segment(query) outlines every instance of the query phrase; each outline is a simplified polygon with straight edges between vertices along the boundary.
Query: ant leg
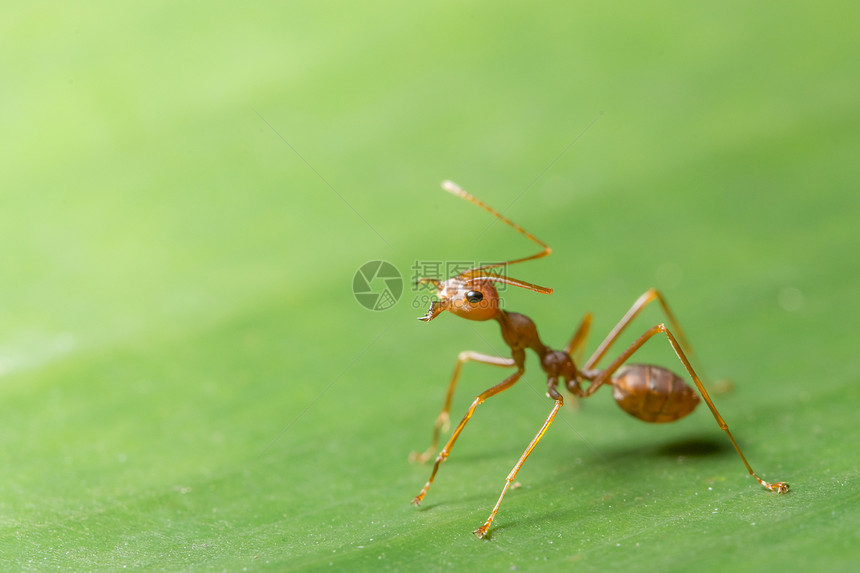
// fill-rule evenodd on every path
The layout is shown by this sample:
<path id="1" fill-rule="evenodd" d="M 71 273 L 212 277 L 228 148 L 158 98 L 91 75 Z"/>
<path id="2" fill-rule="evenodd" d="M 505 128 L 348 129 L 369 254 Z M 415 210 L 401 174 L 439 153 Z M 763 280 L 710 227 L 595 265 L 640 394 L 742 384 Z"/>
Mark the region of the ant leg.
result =
<path id="1" fill-rule="evenodd" d="M 688 352 L 692 357 L 693 353 L 682 330 L 661 293 L 656 288 L 650 288 L 637 299 L 628 311 L 605 338 L 584 365 L 583 370 L 593 369 L 599 361 L 603 358 L 609 349 L 617 340 L 625 329 L 647 305 L 656 300 L 658 301 L 668 321 Z"/>
<path id="2" fill-rule="evenodd" d="M 411 462 L 426 463 L 436 451 L 441 432 L 447 432 L 450 424 L 450 407 L 463 363 L 472 361 L 502 367 L 512 367 L 516 365 L 513 359 L 487 355 L 470 351 L 464 351 L 459 354 L 455 368 L 449 384 L 445 400 L 441 411 L 434 424 L 433 434 L 429 448 L 422 453 L 412 452 L 409 458 Z"/>
<path id="3" fill-rule="evenodd" d="M 583 349 L 591 328 L 593 317 L 592 313 L 587 313 L 583 318 L 577 330 L 569 342 L 565 347 L 564 350 L 567 354 L 571 355 L 575 363 L 579 363 L 581 358 L 581 353 Z"/>
<path id="4" fill-rule="evenodd" d="M 665 335 L 677 356 L 692 379 L 716 420 L 721 430 L 725 432 L 748 471 L 759 483 L 767 489 L 778 493 L 787 493 L 789 485 L 783 482 L 770 483 L 762 479 L 754 472 L 729 429 L 727 424 L 718 411 L 708 393 L 676 338 L 664 324 L 658 324 L 647 331 L 626 350 L 605 370 L 600 373 L 585 393 L 589 395 L 612 376 L 624 363 L 652 337 L 661 333 Z"/>
<path id="5" fill-rule="evenodd" d="M 584 348 L 592 326 L 593 316 L 591 313 L 586 313 L 583 318 L 579 326 L 571 339 L 565 347 L 564 352 L 568 354 L 575 365 L 581 364 Z M 579 386 L 579 378 L 567 380 L 568 390 L 573 394 L 574 400 L 568 404 L 573 406 L 573 409 L 578 409 L 578 397 L 582 395 Z"/>
<path id="6" fill-rule="evenodd" d="M 457 427 L 450 438 L 437 457 L 429 479 L 419 493 L 411 502 L 415 505 L 419 505 L 429 489 L 442 462 L 446 461 L 454 445 L 460 434 L 472 416 L 476 408 L 488 398 L 493 396 L 509 388 L 515 384 L 523 374 L 523 369 L 520 367 L 517 372 L 513 374 L 500 383 L 483 392 L 476 397 L 466 414 Z"/>
<path id="7" fill-rule="evenodd" d="M 507 477 L 502 491 L 490 515 L 484 524 L 473 532 L 479 538 L 483 538 L 487 535 L 489 528 L 497 513 L 504 497 L 514 480 L 518 472 L 524 464 L 526 460 L 541 439 L 552 422 L 558 411 L 563 404 L 563 397 L 556 390 L 557 380 L 551 379 L 549 385 L 549 396 L 554 399 L 555 403 L 551 411 L 538 432 L 517 462 Z"/>

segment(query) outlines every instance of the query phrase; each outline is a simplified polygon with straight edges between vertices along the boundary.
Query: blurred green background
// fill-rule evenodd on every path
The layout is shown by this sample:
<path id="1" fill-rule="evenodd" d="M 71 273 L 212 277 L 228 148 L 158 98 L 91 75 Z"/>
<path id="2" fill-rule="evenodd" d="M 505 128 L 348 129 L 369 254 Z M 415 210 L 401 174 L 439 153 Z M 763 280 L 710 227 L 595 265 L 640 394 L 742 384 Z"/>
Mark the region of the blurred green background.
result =
<path id="1" fill-rule="evenodd" d="M 83 4 L 24 4 L 4 9 L 0 37 L 0 245 L 0 570 L 442 570 L 456 569 L 621 571 L 851 571 L 860 558 L 860 523 L 856 417 L 860 400 L 860 360 L 857 355 L 860 89 L 856 6 L 849 3 L 585 4 L 514 6 L 488 2 L 180 4 L 91 2 Z M 450 177 L 553 246 L 552 258 L 522 265 L 511 275 L 556 289 L 552 296 L 507 290 L 505 304 L 536 319 L 545 342 L 562 347 L 585 311 L 596 312 L 594 339 L 605 333 L 650 285 L 664 290 L 712 380 L 731 379 L 733 389 L 714 398 L 758 473 L 793 485 L 788 496 L 772 495 L 753 483 L 705 408 L 678 424 L 649 427 L 621 413 L 606 391 L 562 413 L 518 477 L 524 486 L 508 494 L 488 542 L 474 539 L 513 464 L 550 409 L 534 357 L 522 382 L 480 407 L 420 509 L 410 506 L 430 468 L 407 463 L 408 452 L 425 448 L 458 351 L 503 351 L 496 324 L 467 323 L 450 315 L 422 325 L 410 285 L 394 309 L 371 313 L 351 293 L 353 273 L 367 260 L 390 260 L 409 282 L 415 261 L 484 261 L 528 255 L 534 247 L 480 211 L 438 189 Z M 502 379 L 498 369 L 467 365 L 451 416 L 458 420 L 475 394 Z M 654 341 L 640 357 L 678 368 L 667 344 Z M 663 318 L 649 309 L 630 337 Z"/>

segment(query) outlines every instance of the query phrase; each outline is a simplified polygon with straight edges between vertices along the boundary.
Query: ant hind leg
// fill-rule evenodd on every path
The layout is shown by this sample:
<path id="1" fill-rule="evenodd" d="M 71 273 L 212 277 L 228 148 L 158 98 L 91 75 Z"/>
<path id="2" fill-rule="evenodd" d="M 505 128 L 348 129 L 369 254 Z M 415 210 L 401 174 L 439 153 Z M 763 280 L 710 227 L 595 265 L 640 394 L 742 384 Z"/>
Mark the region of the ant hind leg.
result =
<path id="1" fill-rule="evenodd" d="M 771 491 L 778 493 L 786 493 L 789 489 L 789 484 L 782 482 L 770 483 L 759 477 L 753 470 L 731 432 L 727 424 L 715 406 L 709 394 L 677 339 L 664 324 L 658 324 L 647 331 L 618 357 L 607 369 L 602 371 L 588 390 L 589 395 L 595 389 L 611 379 L 613 374 L 637 351 L 649 340 L 655 335 L 664 334 L 678 358 L 691 378 L 702 397 L 711 411 L 721 430 L 723 430 L 732 444 L 750 475 L 754 477 L 762 486 Z"/>

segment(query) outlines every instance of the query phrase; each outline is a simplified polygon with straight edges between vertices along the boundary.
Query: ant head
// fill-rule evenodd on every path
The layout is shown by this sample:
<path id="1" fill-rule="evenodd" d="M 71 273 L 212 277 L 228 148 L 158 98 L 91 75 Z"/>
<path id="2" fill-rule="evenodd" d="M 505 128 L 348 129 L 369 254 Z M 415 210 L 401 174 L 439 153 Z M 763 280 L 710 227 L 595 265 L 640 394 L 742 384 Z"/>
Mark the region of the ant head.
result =
<path id="1" fill-rule="evenodd" d="M 432 279 L 421 279 L 420 282 L 429 282 L 436 287 L 439 300 L 433 301 L 425 316 L 418 318 L 423 321 L 428 322 L 445 310 L 447 310 L 460 317 L 471 320 L 484 321 L 495 317 L 499 310 L 499 300 L 498 293 L 494 285 L 484 277 L 470 278 L 460 275 L 442 282 Z"/>
<path id="2" fill-rule="evenodd" d="M 508 277 L 498 271 L 510 265 L 544 257 L 551 253 L 550 247 L 508 219 L 488 205 L 475 198 L 450 180 L 442 183 L 443 189 L 480 207 L 530 240 L 540 245 L 544 249 L 533 255 L 505 262 L 493 263 L 474 268 L 445 281 L 427 278 L 419 279 L 418 284 L 428 283 L 434 285 L 439 300 L 433 302 L 425 315 L 418 320 L 428 322 L 446 310 L 466 319 L 482 321 L 497 317 L 500 313 L 498 293 L 493 283 L 508 284 L 546 294 L 552 293 L 552 289 L 536 285 Z"/>
<path id="3" fill-rule="evenodd" d="M 434 279 L 419 279 L 419 283 L 429 283 L 435 286 L 439 300 L 433 301 L 425 316 L 418 318 L 423 321 L 428 322 L 446 310 L 465 319 L 482 321 L 494 318 L 499 314 L 499 298 L 497 290 L 493 283 L 498 282 L 528 289 L 537 292 L 547 294 L 551 293 L 552 289 L 536 285 L 508 277 L 485 272 L 490 266 L 471 270 L 445 281 L 441 281 Z"/>

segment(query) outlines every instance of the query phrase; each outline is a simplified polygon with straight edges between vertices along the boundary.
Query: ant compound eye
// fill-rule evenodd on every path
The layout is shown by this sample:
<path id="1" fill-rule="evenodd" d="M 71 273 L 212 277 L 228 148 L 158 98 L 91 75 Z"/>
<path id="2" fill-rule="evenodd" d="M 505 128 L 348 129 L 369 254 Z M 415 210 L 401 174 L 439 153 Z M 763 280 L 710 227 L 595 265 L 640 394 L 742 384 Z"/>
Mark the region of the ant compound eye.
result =
<path id="1" fill-rule="evenodd" d="M 479 302 L 483 300 L 483 294 L 480 292 L 475 290 L 466 292 L 466 297 L 467 301 L 474 304 Z"/>

